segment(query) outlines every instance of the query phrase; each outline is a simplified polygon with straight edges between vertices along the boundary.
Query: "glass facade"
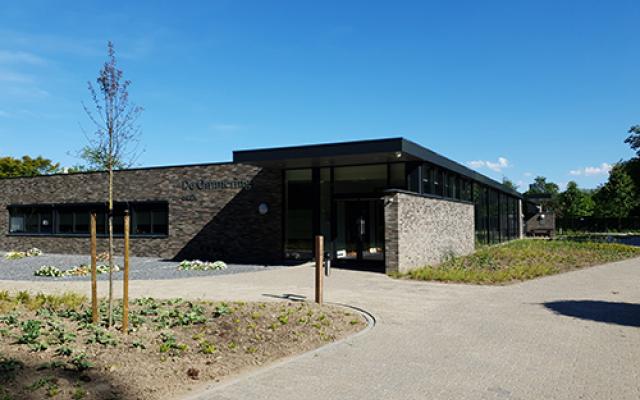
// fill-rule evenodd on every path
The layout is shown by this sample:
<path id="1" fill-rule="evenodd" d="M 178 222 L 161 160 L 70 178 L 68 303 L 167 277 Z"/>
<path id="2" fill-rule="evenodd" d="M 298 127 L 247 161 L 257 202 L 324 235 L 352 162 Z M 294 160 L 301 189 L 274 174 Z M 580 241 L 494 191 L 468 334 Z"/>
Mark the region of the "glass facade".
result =
<path id="1" fill-rule="evenodd" d="M 15 206 L 9 207 L 10 224 L 9 229 L 9 234 L 58 235 L 74 235 L 85 236 L 90 234 L 90 215 L 92 211 L 96 212 L 96 227 L 98 235 L 107 235 L 107 211 L 105 205 L 87 204 L 65 204 L 63 205 L 35 206 Z M 150 203 L 114 204 L 114 233 L 121 236 L 124 232 L 124 217 L 125 209 L 130 210 L 131 222 L 131 235 L 142 236 L 166 236 L 168 232 L 168 204 L 164 203 L 148 202 Z"/>
<path id="2" fill-rule="evenodd" d="M 313 236 L 321 233 L 325 239 L 325 250 L 332 252 L 337 259 L 384 260 L 384 218 L 381 198 L 385 190 L 392 189 L 406 190 L 425 195 L 474 203 L 476 241 L 480 244 L 493 244 L 517 238 L 519 230 L 518 201 L 516 197 L 441 167 L 425 162 L 394 163 L 284 170 L 285 204 L 285 257 L 291 259 L 312 259 L 314 249 Z"/>

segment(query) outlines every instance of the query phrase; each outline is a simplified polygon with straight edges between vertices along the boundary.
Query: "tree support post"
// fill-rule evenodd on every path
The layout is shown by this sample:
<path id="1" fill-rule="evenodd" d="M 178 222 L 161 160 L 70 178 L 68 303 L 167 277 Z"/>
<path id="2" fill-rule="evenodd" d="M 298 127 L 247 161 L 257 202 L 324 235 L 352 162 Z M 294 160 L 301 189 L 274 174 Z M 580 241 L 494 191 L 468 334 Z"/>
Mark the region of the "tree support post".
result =
<path id="1" fill-rule="evenodd" d="M 315 237 L 315 259 L 316 263 L 315 268 L 315 302 L 319 304 L 323 304 L 323 260 L 324 250 L 323 246 L 324 242 L 322 234 Z"/>
<path id="2" fill-rule="evenodd" d="M 97 291 L 97 243 L 96 234 L 97 236 L 96 227 L 96 213 L 91 211 L 90 222 L 90 243 L 91 265 L 91 288 L 92 310 L 92 323 L 96 326 L 99 322 L 98 310 Z"/>
<path id="3" fill-rule="evenodd" d="M 129 297 L 128 293 L 129 279 L 129 250 L 130 228 L 130 218 L 129 211 L 126 209 L 124 217 L 124 246 L 123 287 L 123 305 L 122 328 L 122 333 L 128 334 L 128 307 Z"/>

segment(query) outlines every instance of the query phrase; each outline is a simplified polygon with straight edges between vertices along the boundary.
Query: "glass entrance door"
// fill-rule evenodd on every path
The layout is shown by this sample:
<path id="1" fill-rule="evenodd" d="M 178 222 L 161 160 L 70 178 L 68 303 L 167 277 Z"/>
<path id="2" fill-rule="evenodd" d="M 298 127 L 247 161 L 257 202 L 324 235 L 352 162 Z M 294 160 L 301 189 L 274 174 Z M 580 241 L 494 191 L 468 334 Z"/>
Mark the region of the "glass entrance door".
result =
<path id="1" fill-rule="evenodd" d="M 382 201 L 378 199 L 341 199 L 336 201 L 336 220 L 335 257 L 338 262 L 360 262 L 371 263 L 384 261 L 384 221 Z"/>

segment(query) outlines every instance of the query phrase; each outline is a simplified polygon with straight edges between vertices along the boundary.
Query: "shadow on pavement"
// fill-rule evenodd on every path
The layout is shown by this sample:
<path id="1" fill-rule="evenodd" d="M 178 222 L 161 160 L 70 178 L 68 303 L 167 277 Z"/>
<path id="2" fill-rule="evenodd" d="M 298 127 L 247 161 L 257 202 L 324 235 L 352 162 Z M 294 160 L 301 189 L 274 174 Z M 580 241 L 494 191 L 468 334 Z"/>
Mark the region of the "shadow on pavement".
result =
<path id="1" fill-rule="evenodd" d="M 640 327 L 640 304 L 589 300 L 565 300 L 542 303 L 546 308 L 551 310 L 557 314 L 588 320 L 612 324 L 635 327 Z"/>

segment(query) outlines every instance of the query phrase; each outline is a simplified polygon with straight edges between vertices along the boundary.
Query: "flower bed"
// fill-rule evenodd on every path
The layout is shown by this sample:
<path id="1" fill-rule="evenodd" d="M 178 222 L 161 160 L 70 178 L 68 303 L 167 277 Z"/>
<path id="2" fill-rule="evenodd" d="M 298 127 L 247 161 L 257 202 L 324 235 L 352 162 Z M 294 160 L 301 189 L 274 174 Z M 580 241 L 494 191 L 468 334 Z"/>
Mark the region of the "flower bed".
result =
<path id="1" fill-rule="evenodd" d="M 361 330 L 366 324 L 361 316 L 341 308 L 308 303 L 274 302 L 261 303 L 188 301 L 180 299 L 161 300 L 142 298 L 131 301 L 129 319 L 130 331 L 127 336 L 117 329 L 107 329 L 104 324 L 107 302 L 100 302 L 101 324 L 91 325 L 91 310 L 84 297 L 73 294 L 51 295 L 0 292 L 0 369 L 3 379 L 0 388 L 0 399 L 35 399 L 48 398 L 96 400 L 119 399 L 159 399 L 176 398 L 205 381 L 217 381 L 227 376 L 314 348 Z M 117 327 L 122 318 L 122 305 L 116 302 L 114 312 Z"/>

